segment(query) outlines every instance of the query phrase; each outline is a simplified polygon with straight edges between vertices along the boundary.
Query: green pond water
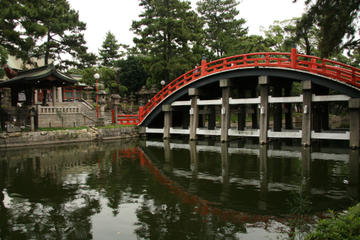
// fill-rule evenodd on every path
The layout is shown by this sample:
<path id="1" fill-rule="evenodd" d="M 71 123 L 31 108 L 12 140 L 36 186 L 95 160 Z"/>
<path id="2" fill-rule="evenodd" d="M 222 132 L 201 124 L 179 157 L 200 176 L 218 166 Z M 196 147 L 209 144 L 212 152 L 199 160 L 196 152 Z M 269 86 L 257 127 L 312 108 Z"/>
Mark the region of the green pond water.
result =
<path id="1" fill-rule="evenodd" d="M 158 239 L 302 239 L 306 233 L 312 230 L 316 221 L 327 216 L 329 209 L 341 211 L 359 201 L 359 150 L 350 150 L 335 142 L 309 149 L 278 142 L 265 146 L 239 141 L 224 143 L 207 140 L 192 142 L 178 140 L 166 141 L 152 139 L 146 140 L 74 144 L 0 150 L 0 239 Z"/>

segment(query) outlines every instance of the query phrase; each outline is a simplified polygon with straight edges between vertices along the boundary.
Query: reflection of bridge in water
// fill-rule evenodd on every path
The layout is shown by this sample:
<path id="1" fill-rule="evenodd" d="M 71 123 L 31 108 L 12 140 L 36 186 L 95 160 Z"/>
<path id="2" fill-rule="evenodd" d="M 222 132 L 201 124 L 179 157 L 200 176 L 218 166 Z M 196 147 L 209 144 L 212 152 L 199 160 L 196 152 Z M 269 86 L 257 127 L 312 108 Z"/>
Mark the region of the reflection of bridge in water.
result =
<path id="1" fill-rule="evenodd" d="M 196 211 L 203 215 L 211 214 L 223 218 L 228 221 L 247 223 L 263 222 L 268 225 L 269 220 L 274 220 L 284 223 L 289 221 L 289 218 L 295 217 L 288 213 L 286 218 L 277 217 L 266 215 L 272 211 L 268 207 L 268 195 L 280 191 L 290 191 L 307 194 L 320 195 L 327 195 L 328 198 L 334 197 L 335 200 L 344 199 L 349 197 L 354 198 L 358 197 L 359 191 L 358 187 L 359 181 L 359 151 L 355 150 L 351 151 L 350 154 L 334 153 L 311 153 L 309 148 L 301 148 L 300 152 L 285 150 L 272 150 L 265 146 L 260 146 L 258 149 L 254 148 L 247 148 L 229 147 L 229 143 L 222 143 L 218 146 L 197 145 L 194 141 L 187 144 L 165 142 L 146 141 L 145 148 L 141 150 L 125 151 L 129 157 L 138 154 L 139 156 L 141 165 L 147 168 L 153 174 L 157 181 L 168 188 L 170 193 L 176 195 L 182 202 L 193 205 Z M 343 196 L 336 195 L 332 196 L 324 189 L 315 188 L 311 186 L 311 178 L 310 174 L 311 164 L 314 159 L 325 161 L 334 160 L 347 163 L 349 167 L 349 185 L 346 192 L 339 191 Z M 302 180 L 300 185 L 278 182 L 269 182 L 268 158 L 274 157 L 286 157 L 295 158 L 301 162 L 301 174 Z M 257 205 L 261 214 L 251 213 L 239 210 L 228 210 L 224 204 L 228 201 L 231 189 L 231 183 L 248 187 L 251 186 L 256 188 L 259 194 Z M 229 160 L 231 154 L 242 154 L 253 155 L 258 158 L 258 168 L 259 178 L 250 180 L 241 178 L 231 177 Z M 201 173 L 199 170 L 199 153 L 200 151 L 215 152 L 221 155 L 221 176 L 212 175 L 209 173 Z M 222 188 L 220 195 L 219 202 L 210 200 L 206 200 L 198 195 L 197 180 L 203 180 L 215 182 L 221 184 Z M 182 149 L 189 150 L 190 164 L 189 170 L 179 169 L 172 168 L 172 161 L 174 157 L 172 151 Z M 164 164 L 162 170 L 158 167 L 158 156 L 152 154 L 151 148 L 163 149 Z M 173 177 L 191 179 L 187 190 L 179 185 L 176 181 L 171 180 Z M 157 163 L 153 163 L 151 159 L 154 159 Z M 312 221 L 311 216 L 307 220 Z"/>

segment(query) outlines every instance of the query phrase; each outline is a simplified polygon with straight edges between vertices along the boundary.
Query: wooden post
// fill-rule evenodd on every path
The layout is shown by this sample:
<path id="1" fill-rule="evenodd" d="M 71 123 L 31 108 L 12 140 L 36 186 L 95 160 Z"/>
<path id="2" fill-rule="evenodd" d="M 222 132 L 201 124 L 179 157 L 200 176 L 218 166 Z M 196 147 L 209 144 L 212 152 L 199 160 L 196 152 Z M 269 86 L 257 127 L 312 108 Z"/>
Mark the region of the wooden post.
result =
<path id="1" fill-rule="evenodd" d="M 209 111 L 208 120 L 208 129 L 210 130 L 214 130 L 216 126 L 216 116 L 215 105 L 214 107 L 213 105 L 208 107 Z"/>
<path id="2" fill-rule="evenodd" d="M 197 103 L 199 92 L 198 94 L 198 89 L 194 88 L 189 88 L 189 89 L 188 93 L 191 98 L 190 118 L 190 137 L 189 135 L 190 140 L 196 140 L 197 138 L 196 131 L 198 127 L 199 123 L 199 109 Z"/>
<path id="3" fill-rule="evenodd" d="M 57 94 L 57 89 L 58 88 L 54 87 L 52 89 L 52 100 L 53 106 L 55 106 L 57 101 L 57 96 L 56 98 Z"/>
<path id="4" fill-rule="evenodd" d="M 290 103 L 286 103 L 285 106 L 285 129 L 293 129 L 292 111 L 292 104 Z M 293 82 L 288 82 L 290 83 L 287 83 L 284 89 L 284 96 L 289 96 L 291 95 L 292 83 Z"/>
<path id="5" fill-rule="evenodd" d="M 238 130 L 244 130 L 246 126 L 246 109 L 245 104 L 244 106 L 243 104 L 239 106 L 238 111 L 239 111 L 238 114 Z"/>
<path id="6" fill-rule="evenodd" d="M 302 128 L 302 145 L 305 146 L 310 146 L 311 142 L 312 121 L 312 84 L 310 80 L 304 80 L 303 82 L 302 80 L 303 100 L 303 107 Z"/>
<path id="7" fill-rule="evenodd" d="M 350 146 L 352 149 L 359 148 L 360 146 L 360 98 L 354 98 L 350 99 L 348 104 L 349 108 L 350 124 Z"/>
<path id="8" fill-rule="evenodd" d="M 259 78 L 260 92 L 261 99 L 260 108 L 260 130 L 259 143 L 262 144 L 266 144 L 267 142 L 268 121 L 268 76 L 260 76 Z"/>
<path id="9" fill-rule="evenodd" d="M 238 106 L 238 114 L 237 120 L 238 130 L 244 130 L 246 126 L 246 105 L 242 104 Z M 245 98 L 245 90 L 242 88 L 240 88 L 238 89 L 240 98 Z"/>
<path id="10" fill-rule="evenodd" d="M 258 105 L 254 104 L 251 105 L 252 111 L 252 129 L 257 129 L 259 128 L 258 123 Z M 251 97 L 255 98 L 256 97 L 257 97 L 256 91 L 256 87 L 254 87 L 251 91 Z"/>
<path id="11" fill-rule="evenodd" d="M 59 103 L 63 102 L 62 95 L 62 87 L 58 87 L 57 89 L 57 93 L 58 101 Z"/>
<path id="12" fill-rule="evenodd" d="M 230 107 L 229 103 L 230 93 L 230 89 L 231 83 L 230 79 L 221 79 L 220 82 L 220 86 L 222 89 L 222 98 L 221 117 L 221 142 L 225 142 L 228 141 L 228 130 L 230 127 Z"/>
<path id="13" fill-rule="evenodd" d="M 280 103 L 274 103 L 273 118 L 273 131 L 281 131 L 282 129 L 282 104 Z M 274 86 L 274 91 L 273 96 L 276 97 L 281 97 L 282 95 L 282 88 L 279 83 Z"/>
<path id="14" fill-rule="evenodd" d="M 172 112 L 171 105 L 164 105 L 162 106 L 162 110 L 164 113 L 164 126 L 163 139 L 169 139 L 170 137 L 170 130 L 172 123 Z"/>

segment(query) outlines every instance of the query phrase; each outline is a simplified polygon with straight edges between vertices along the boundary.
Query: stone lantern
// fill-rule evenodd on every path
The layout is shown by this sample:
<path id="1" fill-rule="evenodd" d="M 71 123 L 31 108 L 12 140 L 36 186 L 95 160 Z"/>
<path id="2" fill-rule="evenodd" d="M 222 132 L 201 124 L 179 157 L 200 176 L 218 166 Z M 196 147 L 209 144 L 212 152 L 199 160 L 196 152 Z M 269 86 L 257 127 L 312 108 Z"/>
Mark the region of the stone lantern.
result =
<path id="1" fill-rule="evenodd" d="M 115 117 L 115 121 L 117 124 L 116 118 L 117 120 L 117 116 L 120 112 L 120 98 L 121 98 L 119 94 L 112 94 L 111 97 L 113 108 Z"/>
<path id="2" fill-rule="evenodd" d="M 104 85 L 102 83 L 98 83 L 98 89 L 97 93 L 98 97 L 99 111 L 100 109 L 99 113 L 99 117 L 104 117 L 105 108 L 106 100 L 106 95 L 107 95 L 104 89 Z"/>

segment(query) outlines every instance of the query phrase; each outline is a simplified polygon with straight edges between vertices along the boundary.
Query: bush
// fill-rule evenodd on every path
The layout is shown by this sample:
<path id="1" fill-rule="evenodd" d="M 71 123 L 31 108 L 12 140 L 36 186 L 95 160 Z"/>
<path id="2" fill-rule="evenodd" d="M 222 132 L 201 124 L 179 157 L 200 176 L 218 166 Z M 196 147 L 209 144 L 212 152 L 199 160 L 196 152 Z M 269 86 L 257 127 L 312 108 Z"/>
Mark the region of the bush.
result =
<path id="1" fill-rule="evenodd" d="M 360 204 L 358 204 L 353 207 L 349 208 L 347 212 L 341 214 L 335 215 L 332 211 L 331 214 L 332 214 L 331 218 L 327 219 L 320 220 L 314 231 L 305 238 L 308 240 L 360 240 Z"/>

